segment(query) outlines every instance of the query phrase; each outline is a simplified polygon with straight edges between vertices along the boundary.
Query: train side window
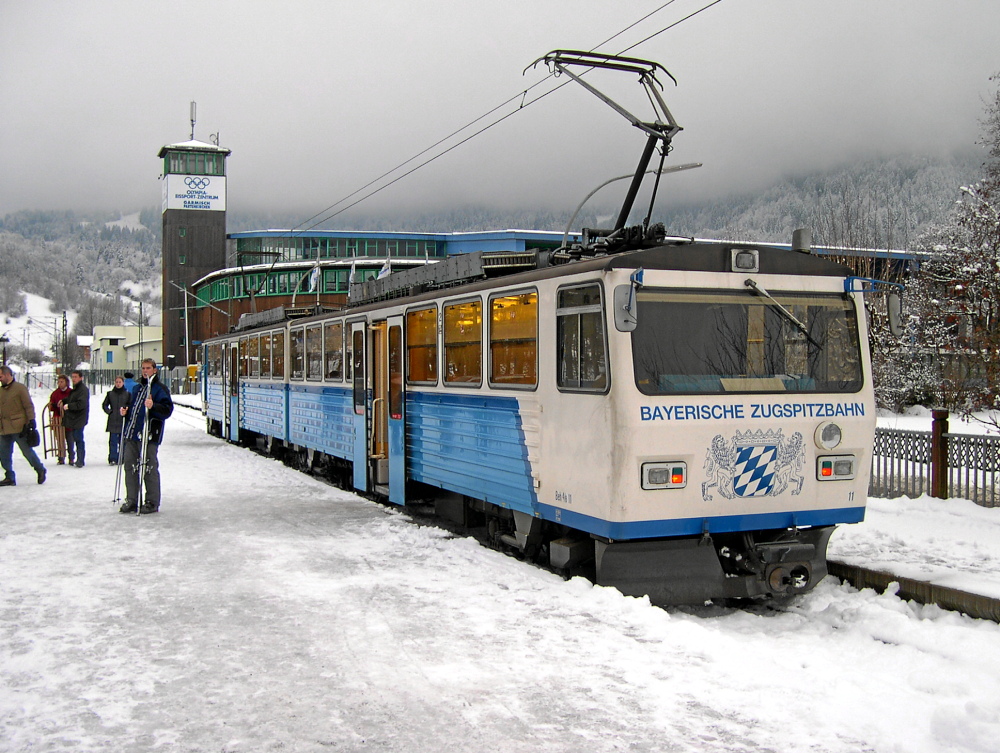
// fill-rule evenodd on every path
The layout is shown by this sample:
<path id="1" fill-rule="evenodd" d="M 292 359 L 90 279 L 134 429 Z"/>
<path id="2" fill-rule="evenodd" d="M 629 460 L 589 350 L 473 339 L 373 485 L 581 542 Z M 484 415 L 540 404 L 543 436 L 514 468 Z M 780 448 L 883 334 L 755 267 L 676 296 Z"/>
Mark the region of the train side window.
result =
<path id="1" fill-rule="evenodd" d="M 343 379 L 343 322 L 332 322 L 326 324 L 324 339 L 325 345 L 324 366 L 326 380 L 340 381 Z"/>
<path id="2" fill-rule="evenodd" d="M 263 378 L 271 378 L 271 332 L 260 337 L 260 376 Z"/>
<path id="3" fill-rule="evenodd" d="M 443 334 L 445 366 L 444 382 L 452 385 L 474 387 L 482 385 L 482 301 L 478 299 L 444 306 L 443 316 L 444 324 Z"/>
<path id="4" fill-rule="evenodd" d="M 388 400 L 389 414 L 392 419 L 397 420 L 403 418 L 403 364 L 402 341 L 402 327 L 395 324 L 389 327 L 388 340 L 389 395 Z"/>
<path id="5" fill-rule="evenodd" d="M 257 379 L 260 375 L 259 344 L 259 336 L 252 336 L 248 342 L 248 358 L 249 376 Z"/>
<path id="6" fill-rule="evenodd" d="M 242 377 L 248 377 L 248 339 L 244 337 L 239 340 L 238 348 L 239 374 Z"/>
<path id="7" fill-rule="evenodd" d="M 305 371 L 305 355 L 304 328 L 290 330 L 289 345 L 290 379 L 295 380 L 303 380 Z"/>
<path id="8" fill-rule="evenodd" d="M 344 366 L 344 372 L 345 380 L 351 381 L 353 377 L 353 360 L 352 356 L 353 352 L 352 343 L 352 339 L 350 335 L 349 330 L 345 330 L 344 345 L 345 343 Z"/>
<path id="9" fill-rule="evenodd" d="M 535 387 L 537 383 L 537 355 L 538 295 L 536 291 L 501 295 L 490 298 L 490 330 L 489 339 L 490 368 L 489 382 L 492 387 Z"/>
<path id="10" fill-rule="evenodd" d="M 285 370 L 285 335 L 284 331 L 273 332 L 272 345 L 272 378 L 284 381 L 286 375 Z"/>
<path id="11" fill-rule="evenodd" d="M 364 330 L 360 328 L 353 332 L 352 336 L 353 370 L 353 401 L 355 413 L 364 416 L 366 407 L 366 395 L 364 365 Z"/>
<path id="12" fill-rule="evenodd" d="M 431 308 L 409 311 L 406 315 L 406 343 L 407 379 L 408 383 L 437 384 L 438 353 L 437 336 L 437 308 Z"/>
<path id="13" fill-rule="evenodd" d="M 602 290 L 599 283 L 560 289 L 557 294 L 556 320 L 557 324 L 557 385 L 560 390 L 605 393 L 609 386 L 608 351 Z"/>
<path id="14" fill-rule="evenodd" d="M 315 381 L 322 379 L 323 371 L 323 355 L 322 326 L 317 324 L 306 328 L 305 342 L 306 360 L 306 379 Z"/>

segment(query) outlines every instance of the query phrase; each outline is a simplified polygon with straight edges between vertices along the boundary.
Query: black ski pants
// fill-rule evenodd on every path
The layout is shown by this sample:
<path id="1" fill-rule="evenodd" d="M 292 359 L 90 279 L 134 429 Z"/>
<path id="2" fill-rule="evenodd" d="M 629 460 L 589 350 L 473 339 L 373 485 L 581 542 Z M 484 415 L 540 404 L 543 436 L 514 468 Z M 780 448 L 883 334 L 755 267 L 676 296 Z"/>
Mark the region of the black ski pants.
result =
<path id="1" fill-rule="evenodd" d="M 137 504 L 139 489 L 139 465 L 141 444 L 138 440 L 124 440 L 123 470 L 125 476 L 126 502 L 130 504 Z M 158 508 L 160 504 L 161 494 L 157 455 L 159 445 L 150 441 L 147 445 L 146 458 L 145 491 L 143 503 Z"/>

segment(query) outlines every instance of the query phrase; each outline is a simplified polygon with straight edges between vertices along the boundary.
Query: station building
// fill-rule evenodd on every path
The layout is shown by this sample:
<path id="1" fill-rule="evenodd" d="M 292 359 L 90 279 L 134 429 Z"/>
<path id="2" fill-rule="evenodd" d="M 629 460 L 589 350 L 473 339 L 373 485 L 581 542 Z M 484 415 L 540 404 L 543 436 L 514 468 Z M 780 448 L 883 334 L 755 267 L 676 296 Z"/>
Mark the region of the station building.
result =
<path id="1" fill-rule="evenodd" d="M 227 333 L 245 317 L 266 316 L 266 312 L 280 309 L 283 316 L 301 316 L 324 310 L 338 310 L 346 305 L 351 282 L 364 282 L 392 272 L 435 263 L 451 256 L 476 251 L 519 253 L 531 248 L 556 249 L 562 244 L 563 233 L 517 230 L 451 233 L 262 230 L 232 233 L 227 236 L 227 264 L 199 278 L 191 287 L 193 298 L 186 313 L 192 346 L 210 337 Z M 191 353 L 191 364 L 197 360 L 197 353 Z"/>

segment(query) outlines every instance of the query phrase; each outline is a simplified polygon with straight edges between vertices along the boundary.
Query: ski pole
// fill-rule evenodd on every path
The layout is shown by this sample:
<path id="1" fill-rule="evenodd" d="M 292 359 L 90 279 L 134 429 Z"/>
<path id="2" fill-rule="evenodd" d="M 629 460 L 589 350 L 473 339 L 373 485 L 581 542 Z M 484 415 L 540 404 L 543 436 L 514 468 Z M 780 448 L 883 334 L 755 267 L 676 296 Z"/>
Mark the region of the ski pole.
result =
<path id="1" fill-rule="evenodd" d="M 137 479 L 138 484 L 137 493 L 137 500 L 136 515 L 141 515 L 141 510 L 144 500 L 146 476 L 148 472 L 147 463 L 147 447 L 149 435 L 149 428 L 150 420 L 149 409 L 144 406 L 145 399 L 150 399 L 151 395 L 151 386 L 152 376 L 147 383 L 146 396 L 143 401 L 143 408 L 144 412 L 140 443 L 140 449 Z"/>
<path id="2" fill-rule="evenodd" d="M 124 429 L 120 443 L 119 450 L 113 504 L 117 505 L 121 505 L 121 485 L 123 473 L 124 457 L 124 450 L 129 437 L 134 428 L 138 410 L 131 410 L 128 419 L 127 425 L 123 427 Z"/>

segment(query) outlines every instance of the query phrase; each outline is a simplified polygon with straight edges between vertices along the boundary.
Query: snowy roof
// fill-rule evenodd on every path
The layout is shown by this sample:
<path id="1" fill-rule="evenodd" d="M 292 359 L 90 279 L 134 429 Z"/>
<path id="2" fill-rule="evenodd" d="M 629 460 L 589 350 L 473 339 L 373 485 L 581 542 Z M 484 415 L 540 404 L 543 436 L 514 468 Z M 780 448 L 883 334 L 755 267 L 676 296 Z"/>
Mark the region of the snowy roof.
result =
<path id="1" fill-rule="evenodd" d="M 195 140 L 189 140 L 189 141 L 166 145 L 162 147 L 158 155 L 159 157 L 163 157 L 168 150 L 210 151 L 223 153 L 227 155 L 231 153 L 231 150 L 225 148 L 217 145 Z"/>

